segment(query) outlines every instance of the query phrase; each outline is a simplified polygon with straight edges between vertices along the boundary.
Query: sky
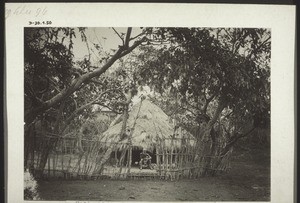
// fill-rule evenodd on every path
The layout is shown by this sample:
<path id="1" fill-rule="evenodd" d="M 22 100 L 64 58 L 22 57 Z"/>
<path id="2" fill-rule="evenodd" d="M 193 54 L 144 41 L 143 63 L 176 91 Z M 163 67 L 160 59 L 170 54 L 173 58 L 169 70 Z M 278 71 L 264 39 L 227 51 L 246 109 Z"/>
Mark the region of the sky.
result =
<path id="1" fill-rule="evenodd" d="M 96 49 L 93 43 L 98 44 L 102 47 L 104 51 L 109 51 L 113 54 L 113 49 L 117 49 L 119 45 L 122 45 L 122 41 L 114 31 L 112 28 L 104 27 L 88 27 L 85 32 L 89 46 L 89 47 L 92 51 L 91 52 L 91 59 L 94 63 L 100 59 Z M 88 51 L 86 43 L 81 40 L 80 34 L 76 28 L 76 37 L 74 40 L 74 44 L 73 51 L 75 59 L 76 60 L 83 59 L 83 58 L 88 56 Z M 142 30 L 139 28 L 133 28 L 132 30 L 131 37 L 133 37 L 141 33 Z M 127 28 L 115 27 L 117 28 L 114 28 L 119 34 L 127 32 Z"/>
<path id="2" fill-rule="evenodd" d="M 93 43 L 99 44 L 103 49 L 105 51 L 111 51 L 113 54 L 113 49 L 117 49 L 119 45 L 122 45 L 122 41 L 112 28 L 104 27 L 98 28 L 94 27 L 92 28 L 87 28 L 85 32 L 89 46 L 91 50 L 91 58 L 92 64 L 97 62 L 99 60 L 99 56 L 95 47 Z M 83 57 L 88 57 L 88 52 L 87 43 L 83 42 L 77 28 L 76 31 L 76 38 L 72 41 L 74 42 L 73 49 L 74 56 L 75 60 L 79 60 L 85 58 Z M 142 91 L 140 89 L 136 96 L 134 96 L 132 100 L 132 104 L 134 105 L 140 101 L 141 95 L 146 95 L 153 94 L 148 86 L 144 86 Z M 132 29 L 131 37 L 134 37 L 141 33 L 143 29 L 137 28 Z M 116 27 L 115 29 L 119 34 L 127 32 L 127 28 Z M 132 45 L 133 41 L 132 43 L 128 45 Z"/>

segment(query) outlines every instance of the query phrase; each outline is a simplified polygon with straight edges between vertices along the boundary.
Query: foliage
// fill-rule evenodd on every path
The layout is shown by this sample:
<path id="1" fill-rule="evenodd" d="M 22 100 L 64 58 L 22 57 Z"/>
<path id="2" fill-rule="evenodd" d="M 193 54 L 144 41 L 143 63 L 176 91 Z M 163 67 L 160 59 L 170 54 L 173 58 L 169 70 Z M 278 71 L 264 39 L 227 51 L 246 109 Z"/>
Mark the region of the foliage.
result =
<path id="1" fill-rule="evenodd" d="M 38 200 L 40 199 L 37 191 L 38 185 L 36 181 L 32 175 L 30 174 L 28 170 L 27 169 L 24 173 L 24 199 L 27 200 Z"/>
<path id="2" fill-rule="evenodd" d="M 270 43 L 271 36 L 268 29 L 239 29 L 219 28 L 215 29 L 207 28 L 156 28 L 151 30 L 158 36 L 152 38 L 150 46 L 140 48 L 141 52 L 137 59 L 139 65 L 140 83 L 149 85 L 154 90 L 160 93 L 160 97 L 154 99 L 169 112 L 178 126 L 183 127 L 192 133 L 197 139 L 197 152 L 202 155 L 195 162 L 201 175 L 214 175 L 227 155 L 231 153 L 234 145 L 239 139 L 251 135 L 256 127 L 268 127 L 270 120 Z"/>
<path id="3" fill-rule="evenodd" d="M 91 80 L 87 81 L 80 86 L 75 83 L 81 78 L 85 78 L 84 75 L 88 75 L 95 72 L 98 67 L 93 66 L 90 60 L 90 52 L 91 48 L 85 33 L 85 28 L 78 28 L 78 31 L 74 28 L 26 28 L 25 33 L 25 106 L 25 122 L 30 124 L 30 121 L 27 122 L 26 115 L 38 111 L 40 107 L 43 114 L 39 113 L 39 119 L 43 119 L 51 126 L 47 128 L 53 130 L 53 126 L 58 119 L 58 114 L 63 114 L 59 128 L 64 129 L 63 124 L 69 125 L 72 119 L 79 124 L 83 122 L 82 118 L 87 119 L 91 116 L 96 105 L 104 106 L 118 113 L 122 113 L 122 103 L 125 99 L 123 91 L 124 84 L 120 78 L 118 73 L 109 74 L 105 73 Z M 84 59 L 75 61 L 73 53 L 73 40 L 76 35 L 80 34 L 82 40 L 87 46 L 89 54 Z M 112 57 L 108 52 L 105 52 L 99 44 L 94 43 L 93 45 L 98 51 L 98 57 L 101 58 L 99 65 L 105 66 Z M 61 97 L 61 95 L 65 97 L 61 102 L 54 101 L 56 97 Z M 128 53 L 122 53 L 121 57 Z M 53 105 L 47 105 L 47 103 L 53 103 Z M 122 48 L 128 52 L 127 48 Z"/>
<path id="4" fill-rule="evenodd" d="M 104 51 L 100 44 L 93 43 L 93 49 L 85 33 L 85 28 L 78 28 L 78 32 L 73 28 L 25 28 L 25 128 L 35 119 L 43 121 L 47 130 L 59 134 L 80 130 L 84 137 L 90 138 L 102 132 L 102 128 L 106 128 L 106 124 L 99 130 L 94 115 L 99 106 L 107 108 L 117 114 L 126 113 L 128 109 L 128 104 L 141 87 L 148 85 L 155 93 L 151 99 L 162 108 L 180 126 L 190 130 L 199 140 L 208 139 L 211 143 L 208 153 L 212 154 L 225 153 L 240 138 L 247 135 L 253 127 L 268 127 L 270 116 L 270 31 L 266 29 L 243 28 L 144 28 L 142 33 L 135 37 L 130 37 L 131 29 L 129 27 L 126 34 L 120 34 L 113 29 L 123 43 L 112 53 Z M 89 53 L 84 59 L 76 61 L 72 52 L 73 42 L 76 32 L 80 34 L 82 41 L 86 44 Z M 98 62 L 91 63 L 91 50 L 97 50 Z M 218 150 L 213 143 L 221 143 Z M 208 165 L 212 161 L 206 159 Z"/>
<path id="5" fill-rule="evenodd" d="M 93 66 L 90 60 L 90 46 L 87 38 L 85 34 L 85 28 L 68 28 L 26 28 L 24 33 L 25 61 L 25 130 L 25 152 L 30 154 L 29 148 L 34 146 L 30 138 L 30 128 L 40 121 L 43 130 L 52 135 L 61 136 L 79 130 L 78 126 L 83 124 L 86 120 L 91 119 L 95 109 L 95 105 L 104 106 L 118 113 L 122 113 L 127 89 L 124 94 L 121 81 L 105 72 L 119 59 L 125 56 L 141 44 L 145 40 L 142 38 L 131 38 L 131 28 L 128 28 L 126 34 L 122 40 L 123 44 L 118 47 L 113 54 L 104 52 L 98 55 L 103 58 L 97 63 L 97 66 Z M 75 61 L 73 53 L 73 40 L 79 33 L 82 40 L 87 46 L 89 53 L 87 57 L 80 61 Z M 54 140 L 42 151 L 40 166 L 38 166 L 41 172 L 45 166 L 48 155 L 52 148 L 56 146 Z M 101 53 L 101 47 L 94 45 Z M 92 135 L 87 135 L 85 130 L 87 138 Z M 25 166 L 28 165 L 26 159 Z M 26 153 L 25 157 L 29 157 Z"/>
<path id="6" fill-rule="evenodd" d="M 58 90 L 54 88 L 62 88 L 70 83 L 72 66 L 73 66 L 72 39 L 75 36 L 75 32 L 73 28 L 25 28 L 24 46 L 25 52 L 24 51 L 25 65 L 25 84 L 27 84 L 25 90 L 30 97 L 36 95 L 37 99 L 42 99 L 41 96 L 45 99 L 49 99 L 52 93 Z M 47 91 L 48 95 L 41 95 Z M 52 83 L 51 87 L 49 83 Z"/>
<path id="7" fill-rule="evenodd" d="M 208 122 L 213 116 L 218 105 L 222 104 L 231 113 L 232 119 L 241 120 L 241 118 L 247 118 L 256 119 L 255 124 L 264 123 L 269 115 L 270 93 L 270 83 L 269 85 L 270 70 L 269 66 L 270 62 L 270 31 L 263 29 L 223 29 L 195 28 L 160 28 L 158 32 L 160 36 L 159 40 L 169 41 L 169 43 L 158 47 L 143 47 L 144 50 L 139 58 L 140 62 L 140 73 L 143 82 L 145 82 L 158 92 L 162 93 L 167 90 L 172 94 L 179 94 L 179 104 L 191 112 L 198 114 L 193 116 L 195 120 L 201 118 L 201 122 Z M 148 61 L 144 60 L 146 58 L 150 59 Z"/>

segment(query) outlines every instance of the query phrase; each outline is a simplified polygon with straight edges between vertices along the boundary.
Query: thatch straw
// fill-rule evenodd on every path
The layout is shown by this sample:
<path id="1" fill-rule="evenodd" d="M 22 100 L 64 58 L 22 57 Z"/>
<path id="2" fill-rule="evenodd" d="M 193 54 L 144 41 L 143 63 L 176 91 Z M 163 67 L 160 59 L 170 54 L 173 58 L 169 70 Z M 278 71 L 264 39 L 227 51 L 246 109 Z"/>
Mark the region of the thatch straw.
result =
<path id="1" fill-rule="evenodd" d="M 129 112 L 129 116 L 127 122 L 127 129 L 132 130 L 132 140 L 133 146 L 143 148 L 149 149 L 153 149 L 154 145 L 158 139 L 166 139 L 171 138 L 174 133 L 174 128 L 173 123 L 169 122 L 169 117 L 157 106 L 148 100 L 146 99 L 133 106 L 132 110 Z M 104 132 L 100 141 L 111 142 L 112 140 L 116 141 L 120 139 L 120 133 L 122 125 L 122 117 L 118 117 L 114 125 Z M 125 144 L 129 140 L 125 138 L 120 142 Z M 177 138 L 182 137 L 182 135 L 178 135 Z M 135 126 L 133 125 L 136 121 Z M 131 128 L 134 126 L 134 129 Z"/>

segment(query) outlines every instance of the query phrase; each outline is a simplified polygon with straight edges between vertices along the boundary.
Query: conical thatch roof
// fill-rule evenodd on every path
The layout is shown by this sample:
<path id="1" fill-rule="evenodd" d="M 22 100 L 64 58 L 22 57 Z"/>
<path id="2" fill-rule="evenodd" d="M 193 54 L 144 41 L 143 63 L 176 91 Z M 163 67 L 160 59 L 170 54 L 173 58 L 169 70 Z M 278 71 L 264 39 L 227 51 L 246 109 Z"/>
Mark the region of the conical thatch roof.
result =
<path id="1" fill-rule="evenodd" d="M 153 149 L 154 145 L 158 139 L 171 138 L 172 135 L 174 135 L 174 128 L 173 123 L 169 121 L 169 117 L 157 106 L 150 101 L 146 99 L 133 106 L 131 111 L 129 112 L 129 116 L 127 122 L 127 129 L 132 129 L 132 140 L 133 146 L 143 148 L 149 149 Z M 114 141 L 119 141 L 122 124 L 123 119 L 120 117 L 115 119 L 119 120 L 106 131 L 102 135 L 101 141 L 109 142 Z M 128 142 L 128 138 L 126 138 L 120 142 L 124 143 Z M 177 136 L 183 137 L 182 134 Z"/>

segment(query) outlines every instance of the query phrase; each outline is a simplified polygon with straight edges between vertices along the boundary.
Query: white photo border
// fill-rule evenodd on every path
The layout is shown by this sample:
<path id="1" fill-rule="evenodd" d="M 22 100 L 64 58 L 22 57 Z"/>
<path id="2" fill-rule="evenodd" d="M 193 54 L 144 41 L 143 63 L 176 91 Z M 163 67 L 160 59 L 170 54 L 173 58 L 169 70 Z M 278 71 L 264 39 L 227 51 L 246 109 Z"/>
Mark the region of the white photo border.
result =
<path id="1" fill-rule="evenodd" d="M 6 68 L 7 122 L 8 129 L 7 142 L 7 202 L 24 202 L 23 189 L 23 182 L 24 127 L 24 72 L 24 47 L 23 43 L 24 33 L 24 27 L 35 26 L 29 25 L 29 21 L 52 21 L 51 27 L 173 27 L 233 27 L 256 28 L 271 28 L 271 34 L 271 155 L 271 202 L 294 202 L 294 185 L 295 119 L 295 101 L 294 97 L 295 69 L 295 6 L 278 5 L 216 4 L 201 4 L 137 3 L 133 4 L 125 3 L 5 3 Z M 35 202 L 48 202 L 46 201 L 31 201 Z"/>

